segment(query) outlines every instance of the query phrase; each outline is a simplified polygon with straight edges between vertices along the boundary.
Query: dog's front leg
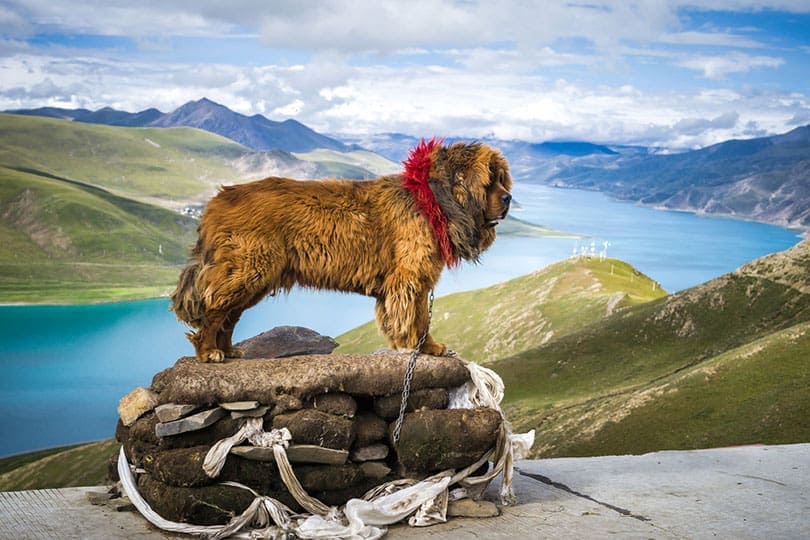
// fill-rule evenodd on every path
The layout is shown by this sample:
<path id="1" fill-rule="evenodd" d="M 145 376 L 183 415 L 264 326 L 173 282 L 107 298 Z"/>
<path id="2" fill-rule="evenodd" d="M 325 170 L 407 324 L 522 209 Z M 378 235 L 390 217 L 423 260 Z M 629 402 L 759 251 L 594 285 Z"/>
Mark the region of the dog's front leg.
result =
<path id="1" fill-rule="evenodd" d="M 396 287 L 392 288 L 382 301 L 378 301 L 377 311 L 378 321 L 381 329 L 387 336 L 390 344 L 397 349 L 415 349 L 421 337 L 426 334 L 425 340 L 421 348 L 422 353 L 438 356 L 444 356 L 448 350 L 446 346 L 435 341 L 429 333 L 428 298 L 429 291 L 410 283 L 402 283 Z"/>

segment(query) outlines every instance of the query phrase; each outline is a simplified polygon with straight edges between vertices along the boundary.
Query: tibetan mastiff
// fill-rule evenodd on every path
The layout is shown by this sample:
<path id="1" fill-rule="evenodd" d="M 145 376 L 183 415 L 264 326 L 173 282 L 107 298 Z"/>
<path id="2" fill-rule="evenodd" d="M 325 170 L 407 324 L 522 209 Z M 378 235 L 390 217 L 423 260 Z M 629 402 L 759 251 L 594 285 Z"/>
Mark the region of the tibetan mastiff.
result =
<path id="1" fill-rule="evenodd" d="M 495 226 L 505 218 L 511 202 L 511 179 L 506 160 L 498 151 L 478 142 L 446 144 L 433 138 L 412 148 L 403 173 L 365 181 L 326 180 L 298 181 L 276 177 L 222 188 L 204 209 L 189 265 L 182 271 L 177 288 L 171 295 L 172 308 L 179 319 L 198 330 L 187 334 L 201 362 L 219 362 L 228 357 L 240 357 L 240 351 L 232 345 L 232 332 L 243 312 L 268 295 L 290 290 L 294 285 L 358 293 L 376 298 L 376 322 L 394 349 L 414 349 L 428 328 L 428 298 L 445 265 L 453 268 L 462 260 L 474 261 L 495 241 Z M 427 335 L 420 352 L 440 356 L 447 353 L 447 347 Z"/>

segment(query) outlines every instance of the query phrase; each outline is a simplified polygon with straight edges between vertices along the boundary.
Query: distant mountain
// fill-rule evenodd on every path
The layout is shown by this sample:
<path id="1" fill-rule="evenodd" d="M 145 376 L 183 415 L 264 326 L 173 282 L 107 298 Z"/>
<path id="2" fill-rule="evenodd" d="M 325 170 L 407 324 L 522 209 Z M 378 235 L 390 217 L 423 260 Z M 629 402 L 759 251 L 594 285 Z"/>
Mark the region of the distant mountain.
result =
<path id="1" fill-rule="evenodd" d="M 232 111 L 224 106 L 204 98 L 197 101 L 188 102 L 174 111 L 164 115 L 148 125 L 158 127 L 173 127 L 184 126 L 193 127 L 221 135 L 255 150 L 281 149 L 290 152 L 307 152 L 319 149 L 337 150 L 342 152 L 356 149 L 349 147 L 341 142 L 321 134 L 294 120 L 290 119 L 280 122 L 272 121 L 261 115 L 246 116 Z"/>
<path id="2" fill-rule="evenodd" d="M 545 180 L 552 185 L 604 191 L 618 198 L 656 207 L 738 217 L 793 227 L 810 228 L 810 126 L 804 126 L 782 135 L 746 140 L 732 140 L 689 152 L 667 155 L 620 155 L 608 161 L 574 162 L 560 169 Z"/>
<path id="3" fill-rule="evenodd" d="M 168 114 L 153 108 L 134 113 L 120 111 L 107 107 L 94 112 L 84 109 L 65 109 L 49 107 L 34 109 L 16 110 L 7 112 L 20 115 L 39 116 L 73 120 L 79 122 L 128 127 L 192 127 L 220 135 L 257 151 L 278 149 L 290 152 L 308 152 L 318 149 L 325 149 L 343 152 L 360 149 L 355 146 L 350 146 L 330 137 L 318 133 L 303 124 L 291 119 L 280 122 L 272 121 L 261 115 L 244 116 L 206 98 L 189 102 Z"/>
<path id="4" fill-rule="evenodd" d="M 575 163 L 602 163 L 612 161 L 621 155 L 648 154 L 647 148 L 637 147 L 609 146 L 577 141 L 532 143 L 524 141 L 498 139 L 490 137 L 475 139 L 454 136 L 443 138 L 449 144 L 454 142 L 478 140 L 500 150 L 509 162 L 513 178 L 522 182 L 542 182 L 562 169 Z M 395 162 L 401 162 L 406 158 L 409 150 L 419 142 L 420 137 L 397 133 L 382 133 L 361 137 L 342 136 L 342 139 L 373 151 Z M 430 138 L 435 134 L 426 134 L 424 138 Z"/>
<path id="5" fill-rule="evenodd" d="M 585 327 L 493 364 L 506 386 L 507 416 L 513 421 L 516 431 L 538 428 L 534 454 L 545 457 L 641 453 L 665 449 L 687 449 L 759 443 L 772 444 L 810 441 L 810 371 L 807 367 L 810 356 L 810 239 L 786 251 L 767 256 L 704 284 L 661 299 L 622 309 Z"/>

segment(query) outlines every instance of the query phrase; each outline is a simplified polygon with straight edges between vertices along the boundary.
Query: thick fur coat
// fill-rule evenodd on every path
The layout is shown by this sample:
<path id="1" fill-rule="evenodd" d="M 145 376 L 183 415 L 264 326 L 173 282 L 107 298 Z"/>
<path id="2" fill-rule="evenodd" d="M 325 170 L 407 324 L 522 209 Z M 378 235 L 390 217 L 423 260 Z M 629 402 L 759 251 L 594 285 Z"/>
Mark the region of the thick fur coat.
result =
<path id="1" fill-rule="evenodd" d="M 198 331 L 188 334 L 200 362 L 217 362 L 240 353 L 231 345 L 232 332 L 243 311 L 267 296 L 292 289 L 293 285 L 358 293 L 376 298 L 376 321 L 393 348 L 413 349 L 428 328 L 428 297 L 445 265 L 455 265 L 461 260 L 475 261 L 495 241 L 495 225 L 506 216 L 511 199 L 511 180 L 506 161 L 499 152 L 485 145 L 457 143 L 445 147 L 433 140 L 425 147 L 424 195 L 434 201 L 432 219 L 417 202 L 413 188 L 406 187 L 407 174 L 386 176 L 367 181 L 298 181 L 276 177 L 223 188 L 205 207 L 190 263 L 180 275 L 179 283 L 170 300 L 177 317 Z M 421 349 L 425 354 L 444 355 L 448 349 L 428 335 Z"/>

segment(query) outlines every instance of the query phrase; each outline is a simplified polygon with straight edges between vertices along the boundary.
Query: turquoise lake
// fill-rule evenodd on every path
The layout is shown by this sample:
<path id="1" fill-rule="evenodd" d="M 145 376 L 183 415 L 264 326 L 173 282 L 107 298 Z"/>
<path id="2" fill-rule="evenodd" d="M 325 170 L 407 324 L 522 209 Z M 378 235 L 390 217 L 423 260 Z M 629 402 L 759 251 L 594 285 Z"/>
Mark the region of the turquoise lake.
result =
<path id="1" fill-rule="evenodd" d="M 144 301 L 84 306 L 0 306 L 0 347 L 3 376 L 0 380 L 0 457 L 32 450 L 112 437 L 117 419 L 117 400 L 137 386 L 149 386 L 155 373 L 172 365 L 178 357 L 194 353 L 183 336 L 185 329 L 169 311 L 166 298 Z M 615 201 L 600 193 L 524 185 L 515 186 L 514 195 L 521 207 L 513 212 L 515 217 L 564 232 L 580 234 L 581 239 L 500 237 L 478 265 L 445 272 L 436 295 L 482 287 L 522 275 L 562 259 L 593 243 L 598 254 L 608 241 L 607 256 L 625 260 L 660 283 L 665 290 L 673 292 L 705 282 L 760 256 L 790 247 L 801 239 L 797 232 L 757 223 L 654 210 Z M 373 301 L 363 296 L 295 290 L 290 295 L 266 300 L 246 313 L 234 336 L 238 341 L 278 325 L 302 325 L 333 337 L 373 318 Z"/>

